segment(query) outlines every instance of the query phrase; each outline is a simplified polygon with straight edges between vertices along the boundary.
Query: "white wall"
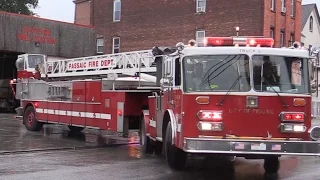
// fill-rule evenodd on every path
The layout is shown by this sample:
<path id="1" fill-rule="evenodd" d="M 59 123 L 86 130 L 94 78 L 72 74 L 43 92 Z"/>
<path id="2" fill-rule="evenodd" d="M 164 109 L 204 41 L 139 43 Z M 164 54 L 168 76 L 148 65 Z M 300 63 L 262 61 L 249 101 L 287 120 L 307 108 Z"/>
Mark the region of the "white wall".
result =
<path id="1" fill-rule="evenodd" d="M 48 60 L 48 61 L 52 61 L 59 60 L 67 59 L 68 58 L 59 57 L 51 56 L 47 56 Z"/>
<path id="2" fill-rule="evenodd" d="M 313 45 L 320 46 L 320 26 L 319 21 L 316 14 L 315 9 L 314 9 L 309 17 L 307 23 L 306 22 L 304 29 L 303 27 L 302 35 L 303 33 L 306 37 L 300 40 L 305 44 L 305 47 L 309 47 L 309 45 Z M 313 31 L 311 32 L 310 33 L 309 28 L 310 16 L 314 17 L 313 18 Z"/>

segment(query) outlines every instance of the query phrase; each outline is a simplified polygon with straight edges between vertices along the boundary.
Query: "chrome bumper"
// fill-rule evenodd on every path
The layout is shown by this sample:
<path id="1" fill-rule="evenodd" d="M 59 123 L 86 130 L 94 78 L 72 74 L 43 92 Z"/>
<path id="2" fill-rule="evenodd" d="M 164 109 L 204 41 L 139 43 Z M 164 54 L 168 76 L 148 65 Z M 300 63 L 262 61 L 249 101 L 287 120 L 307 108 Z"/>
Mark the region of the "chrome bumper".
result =
<path id="1" fill-rule="evenodd" d="M 198 138 L 185 138 L 184 145 L 184 151 L 191 153 L 210 153 L 233 154 L 249 154 L 272 155 L 286 155 L 309 156 L 320 156 L 320 141 L 286 141 L 264 140 L 242 140 L 220 139 Z"/>

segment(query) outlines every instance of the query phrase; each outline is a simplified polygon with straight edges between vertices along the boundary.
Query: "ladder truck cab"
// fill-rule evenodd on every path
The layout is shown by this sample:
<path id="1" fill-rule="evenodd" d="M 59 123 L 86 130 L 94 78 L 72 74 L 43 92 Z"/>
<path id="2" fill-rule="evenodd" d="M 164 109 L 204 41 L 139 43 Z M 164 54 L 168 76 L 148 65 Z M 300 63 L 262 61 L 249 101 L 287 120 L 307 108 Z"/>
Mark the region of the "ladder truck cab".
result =
<path id="1" fill-rule="evenodd" d="M 16 67 L 18 72 L 17 77 L 18 78 L 27 78 L 31 77 L 35 78 L 39 78 L 38 67 L 40 65 L 44 63 L 46 59 L 46 56 L 41 54 L 21 54 L 23 55 L 19 55 L 18 58 L 16 62 Z M 17 79 L 16 79 L 11 80 L 16 83 Z"/>
<path id="2" fill-rule="evenodd" d="M 45 60 L 47 60 L 47 56 L 40 54 L 21 54 L 23 55 L 18 55 L 18 57 L 16 61 L 17 75 L 17 79 L 11 79 L 9 84 L 12 92 L 14 96 L 14 107 L 16 111 L 20 109 L 19 107 L 20 105 L 19 99 L 15 99 L 17 98 L 16 93 L 16 85 L 17 81 L 21 82 L 21 79 L 35 78 L 38 79 L 40 78 L 39 68 L 39 64 L 40 65 L 44 64 Z"/>
<path id="3" fill-rule="evenodd" d="M 319 58 L 319 54 L 300 48 L 297 42 L 293 48 L 272 48 L 274 40 L 269 38 L 251 37 L 206 37 L 205 47 L 187 46 L 180 42 L 174 47 L 155 47 L 151 50 L 60 60 L 52 62 L 49 67 L 46 61 L 40 67 L 40 78 L 20 77 L 16 82 L 16 98 L 21 100 L 21 106 L 17 111 L 23 118 L 23 122 L 29 131 L 39 131 L 44 124 L 66 124 L 71 131 L 80 131 L 86 128 L 113 131 L 124 135 L 128 135 L 129 121 L 140 124 L 140 142 L 143 153 L 163 152 L 170 167 L 178 171 L 185 167 L 188 154 L 217 154 L 235 157 L 260 158 L 265 160 L 264 168 L 268 172 L 277 172 L 279 167 L 279 156 L 284 155 L 319 156 L 320 138 L 320 127 L 311 125 L 311 94 L 317 86 L 313 83 L 314 77 L 314 59 Z"/>
<path id="4" fill-rule="evenodd" d="M 158 47 L 153 50 L 155 56 L 163 56 L 155 58 L 163 61 L 163 68 L 161 90 L 149 97 L 149 110 L 144 116 L 141 131 L 141 143 L 144 151 L 148 153 L 163 151 L 170 167 L 177 170 L 184 169 L 187 158 L 187 154 L 220 155 L 235 157 L 244 157 L 248 159 L 264 159 L 264 168 L 267 173 L 276 173 L 279 168 L 279 157 L 283 155 L 304 156 L 320 156 L 320 127 L 311 125 L 311 93 L 316 91 L 317 86 L 314 81 L 314 60 L 320 57 L 315 48 L 311 51 L 304 50 L 297 41 L 289 48 L 273 48 L 274 40 L 269 38 L 253 37 L 206 37 L 205 42 L 205 47 L 185 46 L 179 42 L 173 53 L 167 50 L 161 52 Z"/>

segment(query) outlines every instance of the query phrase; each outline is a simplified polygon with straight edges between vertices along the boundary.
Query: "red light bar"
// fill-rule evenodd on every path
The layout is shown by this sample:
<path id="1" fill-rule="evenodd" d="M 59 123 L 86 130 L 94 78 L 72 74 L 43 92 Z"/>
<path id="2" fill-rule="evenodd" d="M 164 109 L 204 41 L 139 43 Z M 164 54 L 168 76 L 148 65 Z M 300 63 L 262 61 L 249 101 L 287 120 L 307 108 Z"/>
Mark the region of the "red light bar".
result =
<path id="1" fill-rule="evenodd" d="M 274 44 L 274 39 L 270 38 L 248 38 L 247 40 L 247 44 L 250 46 L 254 46 L 267 47 L 272 47 Z"/>
<path id="2" fill-rule="evenodd" d="M 206 41 L 206 46 L 233 46 L 233 38 L 229 37 L 207 37 L 205 41 Z"/>
<path id="3" fill-rule="evenodd" d="M 274 39 L 270 38 L 266 38 L 250 37 L 206 37 L 205 40 L 205 45 L 208 46 L 214 47 L 215 46 L 241 46 L 260 47 L 272 47 L 274 44 Z"/>

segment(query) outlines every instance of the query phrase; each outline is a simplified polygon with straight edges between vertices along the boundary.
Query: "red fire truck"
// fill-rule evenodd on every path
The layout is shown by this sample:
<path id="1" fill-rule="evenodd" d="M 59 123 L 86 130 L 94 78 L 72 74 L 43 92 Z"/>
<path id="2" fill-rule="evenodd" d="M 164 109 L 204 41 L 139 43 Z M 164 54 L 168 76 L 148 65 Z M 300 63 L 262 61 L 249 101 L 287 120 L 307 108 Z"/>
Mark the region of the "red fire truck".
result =
<path id="1" fill-rule="evenodd" d="M 155 47 L 151 50 L 60 60 L 48 63 L 44 55 L 37 55 L 42 59 L 37 69 L 25 69 L 31 61 L 29 57 L 17 60 L 19 76 L 14 82 L 17 99 L 21 99 L 21 107 L 16 110 L 23 118 L 23 123 L 29 131 L 39 131 L 44 123 L 61 124 L 67 125 L 71 131 L 80 131 L 86 128 L 115 131 L 126 135 L 128 131 L 128 121 L 140 122 L 140 143 L 144 153 L 163 152 L 170 167 L 178 171 L 185 167 L 188 154 L 214 154 L 234 157 L 257 158 L 264 159 L 265 172 L 277 172 L 279 168 L 279 157 L 283 155 L 306 156 L 319 156 L 320 146 L 320 127 L 311 125 L 311 93 L 316 86 L 313 82 L 314 78 L 314 69 L 313 60 L 320 57 L 315 51 L 307 50 L 297 47 L 298 42 L 291 48 L 273 48 L 274 39 L 255 37 L 206 37 L 205 47 L 187 46 L 180 42 L 174 47 Z"/>

